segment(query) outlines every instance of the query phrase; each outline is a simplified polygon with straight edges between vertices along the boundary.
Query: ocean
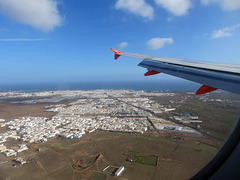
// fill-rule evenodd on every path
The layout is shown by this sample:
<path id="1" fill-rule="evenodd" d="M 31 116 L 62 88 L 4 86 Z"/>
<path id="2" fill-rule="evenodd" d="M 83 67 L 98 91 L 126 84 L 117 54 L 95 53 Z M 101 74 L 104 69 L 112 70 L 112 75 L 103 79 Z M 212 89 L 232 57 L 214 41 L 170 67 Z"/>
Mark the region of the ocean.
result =
<path id="1" fill-rule="evenodd" d="M 85 82 L 63 83 L 37 83 L 15 84 L 6 84 L 0 85 L 0 92 L 19 91 L 27 92 L 46 91 L 68 90 L 88 90 L 105 89 L 120 90 L 124 89 L 127 90 L 131 90 L 158 91 L 195 91 L 202 85 L 188 81 L 137 81 L 133 81 L 131 82 Z"/>

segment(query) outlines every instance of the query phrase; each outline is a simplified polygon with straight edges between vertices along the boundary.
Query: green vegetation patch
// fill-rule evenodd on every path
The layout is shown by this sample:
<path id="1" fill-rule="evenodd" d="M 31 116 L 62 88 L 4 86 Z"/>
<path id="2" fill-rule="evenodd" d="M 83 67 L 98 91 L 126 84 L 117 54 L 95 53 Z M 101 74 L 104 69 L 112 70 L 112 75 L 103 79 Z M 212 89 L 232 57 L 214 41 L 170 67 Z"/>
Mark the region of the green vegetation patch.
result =
<path id="1" fill-rule="evenodd" d="M 147 156 L 133 156 L 132 158 L 133 162 L 140 163 L 140 164 L 144 164 L 156 166 L 157 164 L 158 157 L 153 155 L 149 155 Z"/>
<path id="2" fill-rule="evenodd" d="M 101 173 L 96 172 L 94 173 L 90 176 L 88 180 L 105 180 L 106 179 L 106 175 Z"/>
<path id="3" fill-rule="evenodd" d="M 127 161 L 134 162 L 142 164 L 152 165 L 155 166 L 157 165 L 158 157 L 159 156 L 151 155 L 147 155 L 143 156 L 137 155 L 140 153 L 138 152 L 133 151 L 129 151 L 126 153 L 124 154 L 127 155 Z"/>

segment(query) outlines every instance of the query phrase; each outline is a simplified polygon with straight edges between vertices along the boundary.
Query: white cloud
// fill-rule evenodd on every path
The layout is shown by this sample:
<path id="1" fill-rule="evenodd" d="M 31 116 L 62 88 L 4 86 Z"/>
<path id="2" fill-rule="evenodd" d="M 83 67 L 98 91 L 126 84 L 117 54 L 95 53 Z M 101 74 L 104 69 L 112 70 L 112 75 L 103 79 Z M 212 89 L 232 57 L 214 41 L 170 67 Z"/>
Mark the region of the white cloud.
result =
<path id="1" fill-rule="evenodd" d="M 134 14 L 151 20 L 152 19 L 153 19 L 154 10 L 152 6 L 146 3 L 145 0 L 117 0 L 115 7 L 116 9 L 120 9 Z"/>
<path id="2" fill-rule="evenodd" d="M 48 39 L 35 39 L 21 38 L 16 38 L 14 39 L 0 39 L 0 41 L 5 42 L 16 42 L 31 41 L 41 41 L 50 40 Z"/>
<path id="3" fill-rule="evenodd" d="M 240 9 L 240 1 L 238 0 L 201 0 L 202 4 L 206 5 L 215 4 L 219 4 L 222 8 L 222 9 L 227 11 L 236 10 Z"/>
<path id="4" fill-rule="evenodd" d="M 160 49 L 160 48 L 164 47 L 165 44 L 171 44 L 173 43 L 173 39 L 170 37 L 168 38 L 154 38 L 150 39 L 147 43 L 147 47 L 152 50 Z"/>
<path id="5" fill-rule="evenodd" d="M 229 37 L 233 35 L 232 34 L 221 29 L 219 30 L 217 30 L 213 31 L 212 36 L 213 39 L 221 38 L 225 37 Z"/>
<path id="6" fill-rule="evenodd" d="M 25 24 L 30 25 L 35 28 L 40 29 L 46 32 L 53 30 L 56 27 L 61 25 L 63 20 L 63 19 L 60 15 L 58 10 L 57 7 L 58 4 L 56 0 L 0 0 L 0 14 L 1 14 L 10 18 L 18 22 Z"/>
<path id="7" fill-rule="evenodd" d="M 119 44 L 118 47 L 119 49 L 123 49 L 127 47 L 128 45 L 128 43 L 127 42 L 123 42 Z"/>
<path id="8" fill-rule="evenodd" d="M 185 15 L 189 9 L 190 9 L 192 5 L 190 0 L 155 0 L 155 3 L 159 6 L 160 6 L 168 11 L 173 14 L 178 16 Z"/>
<path id="9" fill-rule="evenodd" d="M 232 31 L 233 31 L 238 28 L 240 27 L 240 24 L 239 24 L 232 26 L 223 28 L 218 30 L 214 30 L 212 33 L 211 37 L 214 39 L 226 37 L 228 37 L 232 36 Z"/>

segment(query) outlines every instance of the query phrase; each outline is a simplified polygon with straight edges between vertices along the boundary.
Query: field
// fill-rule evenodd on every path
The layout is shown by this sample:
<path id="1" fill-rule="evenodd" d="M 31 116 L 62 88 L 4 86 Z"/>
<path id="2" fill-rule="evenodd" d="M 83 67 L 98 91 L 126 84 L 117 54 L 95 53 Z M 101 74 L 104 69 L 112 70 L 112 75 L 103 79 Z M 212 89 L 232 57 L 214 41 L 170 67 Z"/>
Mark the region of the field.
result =
<path id="1" fill-rule="evenodd" d="M 7 120 L 11 120 L 15 118 L 23 117 L 24 116 L 45 117 L 50 118 L 56 114 L 57 113 L 50 112 L 46 112 L 46 110 L 44 108 L 45 105 L 49 105 L 47 104 L 20 104 L 6 103 L 2 103 L 4 104 L 0 104 L 0 117 Z"/>
<path id="2" fill-rule="evenodd" d="M 218 138 L 222 139 L 223 142 L 228 138 L 240 116 L 240 96 L 235 94 L 229 93 L 212 93 L 198 96 L 194 95 L 189 95 L 188 98 L 184 92 L 181 96 L 178 92 L 178 96 L 175 97 L 175 103 L 173 103 L 174 106 L 177 105 L 176 112 L 190 112 L 198 116 L 199 116 L 199 120 L 202 120 L 201 127 L 201 131 L 212 135 Z M 155 97 L 155 101 L 161 104 L 169 104 L 169 101 L 173 99 L 170 97 Z M 224 101 L 208 101 L 212 99 L 214 100 L 216 99 L 226 100 Z"/>
<path id="3" fill-rule="evenodd" d="M 216 102 L 201 102 L 197 99 L 192 99 L 186 103 L 186 106 L 182 106 L 177 110 L 182 111 L 183 111 L 190 108 L 192 112 L 200 117 L 203 122 L 201 126 L 202 131 L 209 133 L 223 140 L 224 141 L 227 139 L 239 118 L 240 116 L 240 103 L 236 103 Z M 240 100 L 240 97 L 237 95 L 226 93 L 225 98 L 227 98 L 231 100 Z M 211 94 L 209 98 L 221 98 L 225 97 L 219 94 L 213 94 L 215 93 Z"/>
<path id="4" fill-rule="evenodd" d="M 94 173 L 89 177 L 89 180 L 105 180 L 106 179 L 106 175 L 101 173 L 96 173 L 98 172 Z"/>
<path id="5" fill-rule="evenodd" d="M 127 157 L 126 159 L 130 162 L 134 162 L 142 164 L 151 165 L 156 166 L 158 161 L 158 156 L 150 155 L 139 155 L 139 152 L 130 152 L 132 151 L 128 152 L 125 154 Z"/>
<path id="6" fill-rule="evenodd" d="M 188 95 L 179 93 L 174 99 L 173 107 L 177 107 L 176 112 L 191 112 L 198 116 L 203 121 L 201 125 L 201 131 L 217 137 L 223 140 L 218 140 L 205 135 L 199 135 L 178 133 L 163 131 L 156 132 L 150 131 L 143 134 L 135 134 L 104 132 L 100 131 L 85 135 L 79 139 L 67 139 L 56 137 L 43 144 L 28 144 L 29 150 L 18 154 L 27 160 L 27 164 L 14 168 L 10 160 L 16 157 L 7 158 L 0 153 L 0 162 L 8 161 L 10 163 L 0 164 L 0 179 L 9 179 L 13 180 L 24 179 L 29 179 L 40 180 L 44 179 L 55 180 L 75 180 L 80 179 L 99 180 L 124 179 L 134 180 L 149 179 L 157 180 L 160 179 L 188 179 L 196 173 L 208 163 L 218 151 L 227 137 L 239 117 L 240 98 L 231 94 L 214 93 L 202 96 Z M 0 117 L 8 120 L 24 116 L 39 116 L 51 118 L 55 113 L 45 111 L 44 106 L 50 104 L 11 104 L 6 102 L 0 105 Z M 124 166 L 125 170 L 120 177 L 115 177 L 101 172 L 107 165 L 120 166 Z M 160 104 L 169 105 L 173 97 L 164 97 L 156 97 L 154 100 Z M 223 102 L 213 101 L 208 101 L 202 102 L 203 98 L 208 99 L 218 99 L 235 100 L 234 102 L 228 101 Z M 18 141 L 9 141 L 5 144 L 10 147 L 22 142 Z M 173 115 L 167 112 L 163 118 L 167 118 Z M 82 168 L 78 169 L 74 169 L 74 164 Z M 1 128 L 0 133 L 6 131 L 6 128 Z M 131 157 L 132 162 L 126 160 Z M 95 159 L 99 154 L 99 158 Z"/>
<path id="7" fill-rule="evenodd" d="M 81 139 L 70 139 L 55 138 L 44 144 L 30 144 L 30 150 L 23 156 L 29 160 L 27 164 L 16 168 L 12 167 L 11 164 L 0 166 L 0 179 L 4 179 L 8 177 L 12 179 L 58 179 L 56 180 L 75 179 L 120 179 L 122 178 L 134 180 L 145 179 L 159 179 L 160 176 L 163 179 L 188 179 L 202 168 L 215 154 L 220 146 L 219 144 L 203 136 L 190 135 L 180 134 L 185 140 L 181 142 L 171 140 L 172 133 L 165 132 L 162 134 L 155 133 L 137 134 L 128 134 L 104 132 L 95 132 L 97 133 L 87 134 Z M 98 153 L 102 155 L 95 164 L 83 171 L 79 172 L 73 169 L 72 165 L 83 157 L 89 156 L 90 157 Z M 109 175 L 103 174 L 102 171 L 107 165 L 124 166 L 125 170 L 120 178 Z M 140 152 L 135 154 L 137 163 L 126 161 L 126 152 Z M 149 165 L 156 160 L 158 156 L 157 165 Z M 3 158 L 1 154 L 0 159 Z"/>

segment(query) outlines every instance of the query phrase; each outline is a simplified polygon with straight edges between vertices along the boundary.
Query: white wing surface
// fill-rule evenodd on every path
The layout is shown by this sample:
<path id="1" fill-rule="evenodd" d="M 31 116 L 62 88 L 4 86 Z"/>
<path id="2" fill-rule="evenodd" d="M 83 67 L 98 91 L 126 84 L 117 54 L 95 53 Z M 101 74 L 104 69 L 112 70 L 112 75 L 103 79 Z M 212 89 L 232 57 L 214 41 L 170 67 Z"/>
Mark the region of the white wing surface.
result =
<path id="1" fill-rule="evenodd" d="M 204 85 L 195 93 L 198 94 L 202 94 L 210 92 L 215 90 L 220 89 L 235 93 L 240 94 L 240 65 L 225 64 L 219 63 L 213 63 L 201 61 L 197 61 L 180 59 L 163 57 L 138 54 L 130 53 L 123 53 L 112 48 L 115 54 L 115 60 L 120 56 L 125 56 L 139 59 L 143 60 L 137 65 L 148 69 L 148 72 L 144 75 L 147 76 L 157 74 L 161 72 L 171 75 L 199 83 Z"/>

